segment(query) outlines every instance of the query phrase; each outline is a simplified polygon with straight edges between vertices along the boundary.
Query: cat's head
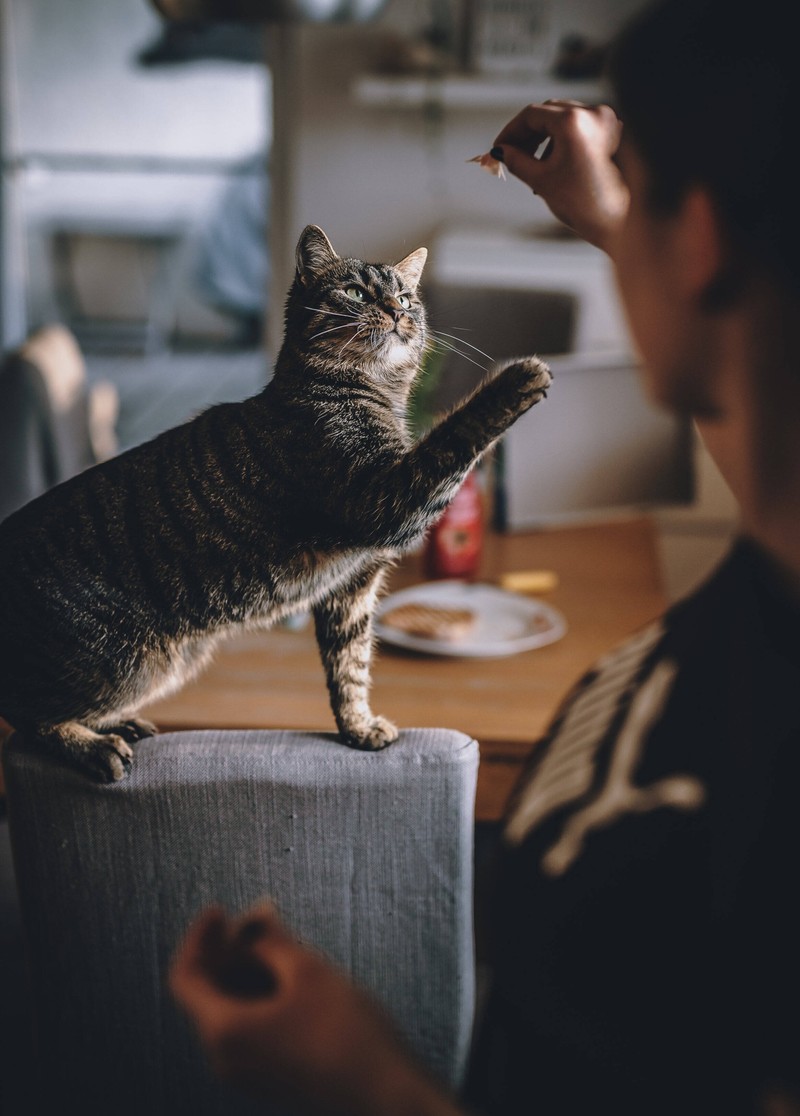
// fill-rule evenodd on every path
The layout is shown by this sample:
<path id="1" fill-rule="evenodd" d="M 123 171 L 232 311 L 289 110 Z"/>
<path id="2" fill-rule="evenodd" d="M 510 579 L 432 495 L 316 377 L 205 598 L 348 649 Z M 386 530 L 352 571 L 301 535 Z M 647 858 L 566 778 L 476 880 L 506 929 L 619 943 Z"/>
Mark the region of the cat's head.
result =
<path id="1" fill-rule="evenodd" d="M 287 332 L 304 347 L 305 352 L 342 364 L 358 366 L 380 377 L 405 370 L 416 370 L 426 344 L 425 311 L 418 293 L 419 280 L 427 255 L 427 248 L 418 248 L 396 264 L 373 264 L 337 255 L 323 230 L 310 224 L 300 236 L 296 252 L 297 272 L 287 305 Z"/>

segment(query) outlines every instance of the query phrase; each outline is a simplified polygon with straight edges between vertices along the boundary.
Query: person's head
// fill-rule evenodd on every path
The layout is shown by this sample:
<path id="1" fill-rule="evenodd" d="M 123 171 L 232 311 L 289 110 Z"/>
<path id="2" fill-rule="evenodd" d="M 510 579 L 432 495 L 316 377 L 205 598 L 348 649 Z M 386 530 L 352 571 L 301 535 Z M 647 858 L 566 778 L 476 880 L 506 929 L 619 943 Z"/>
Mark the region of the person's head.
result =
<path id="1" fill-rule="evenodd" d="M 693 184 L 707 187 L 732 238 L 742 249 L 800 292 L 800 217 L 795 176 L 800 65 L 790 6 L 783 0 L 762 0 L 755 6 L 720 0 L 667 0 L 645 9 L 621 34 L 611 55 L 609 73 L 624 126 L 649 172 L 649 202 L 655 211 L 674 212 Z"/>
<path id="2" fill-rule="evenodd" d="M 795 76 L 800 69 L 786 0 L 763 0 L 755 7 L 718 0 L 666 0 L 643 10 L 621 34 L 611 54 L 609 72 L 616 110 L 623 122 L 622 169 L 631 189 L 631 209 L 620 239 L 618 274 L 631 325 L 650 370 L 654 393 L 666 403 L 704 415 L 715 410 L 714 385 L 700 372 L 714 363 L 712 351 L 720 326 L 759 287 L 771 303 L 800 304 L 800 211 L 793 173 L 800 97 Z"/>

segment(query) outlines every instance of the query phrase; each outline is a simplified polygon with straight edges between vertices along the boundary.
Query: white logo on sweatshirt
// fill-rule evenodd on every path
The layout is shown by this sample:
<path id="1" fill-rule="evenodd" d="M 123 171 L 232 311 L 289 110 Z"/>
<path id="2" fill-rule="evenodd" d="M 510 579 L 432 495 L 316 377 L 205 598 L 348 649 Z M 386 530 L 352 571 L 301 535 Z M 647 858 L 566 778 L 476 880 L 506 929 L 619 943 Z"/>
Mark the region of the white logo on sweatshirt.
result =
<path id="1" fill-rule="evenodd" d="M 537 825 L 554 812 L 586 795 L 594 782 L 597 753 L 610 728 L 622 698 L 635 679 L 643 661 L 664 634 L 660 622 L 642 631 L 620 649 L 599 660 L 596 677 L 573 700 L 543 759 L 527 784 L 505 826 L 505 838 L 513 845 L 519 844 Z M 611 824 L 626 813 L 643 813 L 665 806 L 685 810 L 698 808 L 705 800 L 705 789 L 698 778 L 688 775 L 673 775 L 641 788 L 632 782 L 647 738 L 662 713 L 677 675 L 677 666 L 669 660 L 661 660 L 636 691 L 624 721 L 612 744 L 613 752 L 604 783 L 597 793 L 568 819 L 557 842 L 544 855 L 541 868 L 550 875 L 562 875 L 579 856 L 589 831 Z"/>

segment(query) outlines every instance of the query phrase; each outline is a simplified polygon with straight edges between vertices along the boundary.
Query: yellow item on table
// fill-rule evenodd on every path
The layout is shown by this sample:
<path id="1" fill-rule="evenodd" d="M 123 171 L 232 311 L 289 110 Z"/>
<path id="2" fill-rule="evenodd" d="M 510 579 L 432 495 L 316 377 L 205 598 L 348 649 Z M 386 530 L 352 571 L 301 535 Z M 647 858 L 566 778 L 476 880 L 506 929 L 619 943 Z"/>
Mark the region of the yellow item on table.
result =
<path id="1" fill-rule="evenodd" d="M 515 592 L 536 594 L 551 591 L 558 586 L 559 578 L 555 571 L 544 569 L 540 570 L 534 570 L 507 572 L 499 577 L 499 585 L 504 589 Z"/>

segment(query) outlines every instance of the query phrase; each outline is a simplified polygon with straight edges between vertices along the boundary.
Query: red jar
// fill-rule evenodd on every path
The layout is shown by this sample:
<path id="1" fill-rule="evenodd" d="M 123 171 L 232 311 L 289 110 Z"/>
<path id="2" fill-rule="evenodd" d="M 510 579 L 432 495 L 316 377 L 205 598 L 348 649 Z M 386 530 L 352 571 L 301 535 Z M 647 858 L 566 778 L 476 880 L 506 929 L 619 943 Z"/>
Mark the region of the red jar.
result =
<path id="1" fill-rule="evenodd" d="M 444 513 L 430 529 L 423 556 L 424 575 L 428 579 L 456 578 L 469 580 L 477 576 L 481 556 L 483 533 L 483 506 L 481 488 L 474 470 L 467 477 Z"/>

